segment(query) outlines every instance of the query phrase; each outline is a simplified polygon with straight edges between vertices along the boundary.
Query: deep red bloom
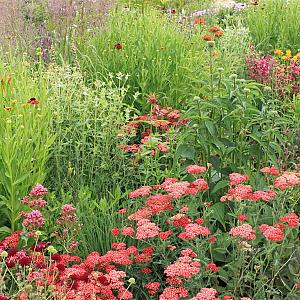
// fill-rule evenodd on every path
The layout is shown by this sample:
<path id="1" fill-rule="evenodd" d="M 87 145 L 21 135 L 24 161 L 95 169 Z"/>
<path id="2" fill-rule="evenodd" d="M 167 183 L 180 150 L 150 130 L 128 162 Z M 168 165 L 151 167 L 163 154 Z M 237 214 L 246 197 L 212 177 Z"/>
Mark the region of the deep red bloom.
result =
<path id="1" fill-rule="evenodd" d="M 110 282 L 105 276 L 101 276 L 97 278 L 97 281 L 103 285 L 109 285 L 110 283 Z"/>
<path id="2" fill-rule="evenodd" d="M 114 236 L 118 236 L 120 234 L 120 230 L 117 228 L 113 228 L 111 231 L 112 235 Z"/>
<path id="3" fill-rule="evenodd" d="M 29 104 L 36 105 L 40 103 L 40 101 L 39 101 L 34 97 L 30 98 L 27 102 Z"/>
<path id="4" fill-rule="evenodd" d="M 27 266 L 29 266 L 31 262 L 31 258 L 27 256 L 25 256 L 19 259 L 19 263 L 22 267 Z"/>
<path id="5" fill-rule="evenodd" d="M 114 48 L 118 50 L 121 50 L 123 47 L 121 43 L 116 43 L 118 44 L 115 44 Z"/>
<path id="6" fill-rule="evenodd" d="M 244 214 L 242 214 L 238 216 L 238 220 L 242 222 L 245 221 L 247 221 L 247 216 Z"/>
<path id="7" fill-rule="evenodd" d="M 148 274 L 152 273 L 152 270 L 150 268 L 146 267 L 145 267 L 141 269 L 141 272 L 144 274 Z"/>

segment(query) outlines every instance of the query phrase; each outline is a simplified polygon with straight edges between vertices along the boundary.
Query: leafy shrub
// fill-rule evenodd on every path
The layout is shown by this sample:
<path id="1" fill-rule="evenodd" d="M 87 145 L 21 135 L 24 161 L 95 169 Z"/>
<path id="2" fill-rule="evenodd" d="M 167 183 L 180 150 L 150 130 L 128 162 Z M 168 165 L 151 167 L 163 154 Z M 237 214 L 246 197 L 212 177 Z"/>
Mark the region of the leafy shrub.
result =
<path id="1" fill-rule="evenodd" d="M 51 65 L 44 75 L 48 83 L 48 98 L 47 103 L 52 116 L 53 132 L 57 135 L 50 161 L 48 165 L 50 171 L 47 183 L 58 191 L 72 192 L 75 198 L 78 191 L 83 187 L 88 187 L 95 198 L 109 197 L 109 191 L 113 191 L 116 186 L 125 187 L 131 178 L 126 173 L 126 163 L 119 155 L 121 151 L 117 148 L 118 140 L 117 134 L 125 122 L 130 109 L 125 106 L 123 99 L 126 93 L 125 82 L 125 76 L 119 73 L 118 86 L 114 86 L 112 82 L 105 83 L 97 81 L 90 87 L 84 83 L 84 75 L 77 67 Z"/>

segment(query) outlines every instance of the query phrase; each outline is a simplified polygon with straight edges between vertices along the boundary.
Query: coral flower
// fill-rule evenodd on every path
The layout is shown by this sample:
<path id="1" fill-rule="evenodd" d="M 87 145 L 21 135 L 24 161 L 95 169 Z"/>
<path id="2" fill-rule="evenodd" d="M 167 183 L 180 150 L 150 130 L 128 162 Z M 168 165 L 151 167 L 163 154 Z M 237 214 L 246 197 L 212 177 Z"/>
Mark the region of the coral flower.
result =
<path id="1" fill-rule="evenodd" d="M 213 36 L 220 37 L 224 34 L 223 33 L 222 31 L 218 31 L 213 34 L 215 35 Z"/>
<path id="2" fill-rule="evenodd" d="M 208 35 L 203 35 L 200 37 L 204 40 L 208 41 L 212 41 L 212 36 Z"/>
<path id="3" fill-rule="evenodd" d="M 194 22 L 194 25 L 199 25 L 200 24 L 205 25 L 206 23 L 206 21 L 205 20 L 201 18 L 197 18 Z"/>

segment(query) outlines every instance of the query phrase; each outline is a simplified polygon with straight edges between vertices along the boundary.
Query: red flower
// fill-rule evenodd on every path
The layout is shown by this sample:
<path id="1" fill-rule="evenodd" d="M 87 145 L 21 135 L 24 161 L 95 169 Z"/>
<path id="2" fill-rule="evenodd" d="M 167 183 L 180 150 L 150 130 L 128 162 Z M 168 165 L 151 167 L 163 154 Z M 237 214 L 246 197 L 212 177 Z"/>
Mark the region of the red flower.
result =
<path id="1" fill-rule="evenodd" d="M 209 28 L 210 32 L 214 33 L 220 31 L 222 31 L 222 28 L 221 27 L 214 26 L 210 27 L 210 30 Z"/>
<path id="2" fill-rule="evenodd" d="M 97 278 L 97 281 L 103 285 L 109 285 L 110 281 L 104 276 L 101 276 Z"/>
<path id="3" fill-rule="evenodd" d="M 196 18 L 198 19 L 194 20 L 194 25 L 196 25 L 200 24 L 205 25 L 206 23 L 206 21 L 205 20 L 201 18 Z"/>
<path id="4" fill-rule="evenodd" d="M 118 50 L 121 50 L 123 47 L 121 43 L 116 43 L 118 44 L 115 44 L 114 48 Z"/>
<path id="5" fill-rule="evenodd" d="M 207 41 L 212 41 L 212 37 L 209 35 L 202 35 L 201 38 Z"/>
<path id="6" fill-rule="evenodd" d="M 176 10 L 174 9 L 172 9 L 171 12 L 171 14 L 176 14 Z"/>
<path id="7" fill-rule="evenodd" d="M 18 296 L 17 300 L 29 300 L 28 296 L 24 293 L 22 292 L 21 291 L 18 295 Z"/>
<path id="8" fill-rule="evenodd" d="M 247 216 L 244 214 L 242 214 L 238 216 L 238 220 L 242 222 L 245 221 L 247 221 Z"/>
<path id="9" fill-rule="evenodd" d="M 39 101 L 34 97 L 30 98 L 27 102 L 29 104 L 36 105 L 40 103 L 40 101 Z"/>
<path id="10" fill-rule="evenodd" d="M 217 239 L 215 238 L 217 237 L 211 236 L 209 239 L 209 240 L 211 243 L 215 243 Z"/>
<path id="11" fill-rule="evenodd" d="M 209 270 L 213 272 L 218 272 L 220 269 L 221 268 L 217 267 L 215 263 L 208 263 L 206 266 L 206 270 Z"/>
<path id="12" fill-rule="evenodd" d="M 152 273 L 152 270 L 150 268 L 146 267 L 145 267 L 141 269 L 141 272 L 144 274 L 148 274 Z"/>
<path id="13" fill-rule="evenodd" d="M 213 36 L 220 37 L 224 34 L 223 33 L 222 31 L 218 31 L 213 34 L 215 35 Z"/>
<path id="14" fill-rule="evenodd" d="M 113 228 L 111 231 L 111 232 L 113 235 L 114 236 L 118 236 L 120 234 L 120 230 L 117 228 Z"/>

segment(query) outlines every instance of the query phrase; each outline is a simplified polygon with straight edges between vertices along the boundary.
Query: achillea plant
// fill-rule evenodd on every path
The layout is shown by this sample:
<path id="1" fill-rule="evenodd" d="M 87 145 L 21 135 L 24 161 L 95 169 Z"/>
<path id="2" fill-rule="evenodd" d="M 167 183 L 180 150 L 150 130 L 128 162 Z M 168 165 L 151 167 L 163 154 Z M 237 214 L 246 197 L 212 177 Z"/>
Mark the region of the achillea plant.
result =
<path id="1" fill-rule="evenodd" d="M 300 223 L 299 216 L 286 203 L 285 199 L 300 188 L 300 174 L 295 172 L 283 172 L 272 166 L 260 169 L 266 183 L 263 190 L 258 190 L 247 182 L 251 179 L 247 174 L 231 173 L 228 182 L 228 194 L 220 201 L 214 199 L 214 203 L 208 204 L 206 194 L 209 187 L 206 180 L 207 168 L 196 165 L 186 167 L 182 179 L 166 178 L 160 185 L 144 186 L 129 193 L 129 197 L 137 204 L 138 209 L 119 209 L 120 227 L 112 228 L 112 233 L 116 240 L 111 246 L 111 250 L 101 255 L 97 252 L 92 252 L 84 259 L 65 252 L 56 239 L 49 241 L 43 231 L 45 220 L 41 212 L 47 204 L 40 199 L 46 197 L 48 190 L 39 184 L 22 201 L 31 211 L 24 213 L 23 230 L 15 232 L 0 242 L 0 279 L 2 283 L 0 287 L 0 299 L 15 299 L 64 299 L 68 300 L 113 299 L 142 299 L 178 300 L 182 299 L 207 300 L 240 300 L 263 299 L 270 295 L 280 295 L 282 299 L 299 298 L 299 257 L 300 245 L 297 237 Z M 75 208 L 69 204 L 65 204 L 56 222 L 59 226 L 65 223 L 76 224 Z M 119 240 L 125 237 L 132 240 L 135 244 L 130 246 Z M 281 278 L 286 278 L 283 285 Z M 48 228 L 50 235 L 53 229 Z M 280 206 L 280 214 L 276 211 Z M 124 281 L 129 277 L 127 285 Z"/>

